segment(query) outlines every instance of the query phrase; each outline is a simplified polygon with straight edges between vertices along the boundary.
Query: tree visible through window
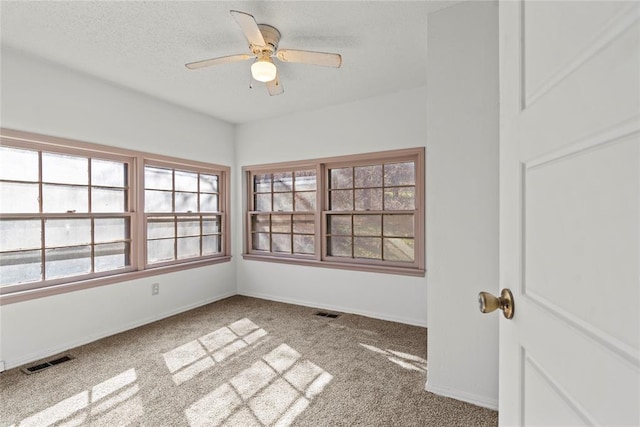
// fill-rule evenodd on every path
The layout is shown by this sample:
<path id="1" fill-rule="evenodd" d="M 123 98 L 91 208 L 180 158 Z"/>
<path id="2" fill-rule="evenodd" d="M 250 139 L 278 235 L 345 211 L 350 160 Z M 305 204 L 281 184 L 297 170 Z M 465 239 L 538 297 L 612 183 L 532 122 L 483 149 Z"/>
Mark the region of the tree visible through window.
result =
<path id="1" fill-rule="evenodd" d="M 329 205 L 326 213 L 327 229 L 327 256 L 358 259 L 368 259 L 386 261 L 413 262 L 415 258 L 414 239 L 414 227 L 416 204 L 415 162 L 400 162 L 329 169 L 328 189 Z"/>
<path id="2" fill-rule="evenodd" d="M 424 274 L 424 149 L 409 149 L 390 152 L 374 153 L 280 164 L 245 167 L 248 182 L 246 258 L 346 268 L 366 269 L 396 273 Z"/>
<path id="3" fill-rule="evenodd" d="M 293 171 L 255 174 L 251 176 L 252 186 L 252 194 L 251 203 L 253 207 L 250 213 L 252 249 L 256 251 L 284 254 L 311 255 L 315 253 L 316 170 L 297 170 Z"/>

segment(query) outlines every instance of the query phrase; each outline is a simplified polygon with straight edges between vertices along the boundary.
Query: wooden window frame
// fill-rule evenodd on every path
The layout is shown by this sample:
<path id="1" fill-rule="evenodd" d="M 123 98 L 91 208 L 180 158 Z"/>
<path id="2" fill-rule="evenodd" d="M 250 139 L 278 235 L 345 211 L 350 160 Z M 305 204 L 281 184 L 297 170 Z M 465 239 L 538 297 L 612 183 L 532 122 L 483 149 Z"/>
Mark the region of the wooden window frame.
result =
<path id="1" fill-rule="evenodd" d="M 243 248 L 243 259 L 270 262 L 293 264 L 339 269 L 366 271 L 414 276 L 425 276 L 425 151 L 424 147 L 414 148 L 288 162 L 246 166 L 242 167 L 245 192 L 244 208 L 245 214 Z M 315 223 L 315 253 L 311 256 L 303 256 L 292 254 L 259 251 L 252 249 L 252 229 L 251 216 L 256 213 L 253 209 L 253 176 L 262 174 L 305 169 L 316 169 L 316 209 L 314 213 Z M 344 167 L 352 167 L 402 162 L 414 162 L 415 170 L 415 209 L 394 211 L 390 210 L 362 211 L 340 211 L 329 211 L 329 170 Z M 414 215 L 414 258 L 412 262 L 330 256 L 327 252 L 327 216 L 340 214 L 347 215 L 380 215 L 383 222 L 383 215 L 399 214 L 404 215 Z"/>
<path id="2" fill-rule="evenodd" d="M 147 235 L 147 227 L 149 218 L 175 218 L 176 228 L 181 220 L 177 219 L 190 217 L 199 219 L 201 225 L 199 237 L 206 236 L 202 232 L 202 221 L 207 218 L 219 218 L 220 224 L 220 231 L 216 233 L 220 240 L 220 253 L 188 258 L 179 258 L 177 249 L 179 236 L 176 229 L 174 237 L 174 248 L 175 260 L 149 263 L 147 250 L 145 250 L 145 267 L 154 268 L 184 263 L 196 259 L 202 260 L 219 258 L 225 253 L 228 239 L 224 230 L 229 228 L 224 225 L 228 218 L 225 212 L 228 204 L 222 195 L 229 192 L 223 190 L 223 186 L 226 182 L 225 173 L 219 168 L 214 167 L 192 166 L 188 167 L 183 163 L 144 159 L 143 173 L 147 166 L 161 168 L 173 171 L 172 207 L 171 211 L 153 212 L 147 211 L 144 204 L 144 197 L 141 211 L 144 217 L 144 244 L 146 249 L 149 239 Z M 179 192 L 175 187 L 175 171 L 212 175 L 218 176 L 218 191 L 214 193 L 201 192 L 198 183 L 197 200 L 198 208 L 196 212 L 175 210 L 175 194 Z M 201 194 L 216 194 L 218 198 L 218 211 L 199 211 Z M 140 187 L 143 193 L 150 188 L 145 185 Z M 202 252 L 202 240 L 199 247 Z"/>
<path id="3" fill-rule="evenodd" d="M 9 129 L 0 128 L 0 145 L 8 147 L 79 156 L 102 160 L 126 161 L 128 165 L 127 212 L 103 213 L 68 213 L 0 214 L 1 219 L 12 218 L 36 219 L 49 218 L 100 218 L 123 217 L 129 219 L 130 233 L 129 237 L 130 253 L 130 265 L 122 269 L 47 280 L 10 285 L 0 287 L 0 305 L 7 304 L 84 289 L 127 281 L 230 261 L 231 257 L 230 196 L 230 167 L 97 144 Z M 162 165 L 179 170 L 201 172 L 219 175 L 219 211 L 214 214 L 220 217 L 221 252 L 217 254 L 177 260 L 169 263 L 146 264 L 146 215 L 144 211 L 144 164 Z M 41 172 L 38 186 L 42 187 Z M 38 202 L 42 205 L 42 196 Z"/>
<path id="4" fill-rule="evenodd" d="M 309 254 L 295 253 L 293 249 L 293 240 L 291 243 L 291 253 L 267 251 L 252 249 L 252 241 L 254 232 L 252 230 L 252 217 L 258 215 L 269 215 L 269 221 L 270 225 L 269 236 L 275 233 L 271 230 L 272 218 L 273 215 L 291 215 L 291 229 L 289 233 L 282 233 L 290 235 L 292 240 L 295 234 L 293 231 L 293 220 L 295 216 L 314 216 L 314 254 L 317 253 L 320 248 L 317 238 L 318 231 L 317 224 L 317 207 L 321 196 L 318 187 L 318 179 L 320 171 L 315 164 L 298 163 L 289 168 L 264 168 L 257 167 L 252 169 L 247 177 L 247 211 L 245 229 L 248 233 L 245 248 L 249 253 L 259 256 L 263 256 L 283 258 L 308 259 L 314 259 L 315 255 Z M 253 188 L 253 178 L 257 175 L 268 174 L 287 173 L 292 172 L 292 177 L 294 184 L 292 191 L 292 202 L 293 210 L 289 211 L 281 211 L 273 210 L 273 195 L 277 193 L 282 193 L 273 190 L 273 178 L 271 181 L 271 192 L 255 192 Z M 315 200 L 316 210 L 312 211 L 295 211 L 295 172 L 305 171 L 314 170 L 316 174 L 316 179 Z M 254 194 L 271 194 L 271 202 L 272 210 L 268 211 L 257 211 L 254 205 Z M 281 234 L 277 232 L 274 234 Z"/>

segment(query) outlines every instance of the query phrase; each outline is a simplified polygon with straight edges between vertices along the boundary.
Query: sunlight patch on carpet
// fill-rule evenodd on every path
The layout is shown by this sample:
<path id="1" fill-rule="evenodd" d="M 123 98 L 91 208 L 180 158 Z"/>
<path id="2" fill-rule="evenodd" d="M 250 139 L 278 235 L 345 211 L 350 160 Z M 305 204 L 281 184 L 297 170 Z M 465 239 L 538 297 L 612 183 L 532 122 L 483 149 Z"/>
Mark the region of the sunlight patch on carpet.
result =
<path id="1" fill-rule="evenodd" d="M 191 379 L 244 349 L 255 344 L 262 338 L 268 335 L 266 331 L 258 326 L 249 319 L 244 318 L 204 335 L 197 339 L 189 342 L 164 353 L 163 357 L 169 372 L 173 374 L 174 384 L 179 385 Z"/>
<path id="2" fill-rule="evenodd" d="M 321 392 L 334 377 L 309 360 L 302 360 L 302 355 L 286 344 L 282 344 L 220 386 L 187 408 L 185 413 L 191 427 L 229 425 L 263 425 L 288 426 L 307 408 L 313 398 Z"/>
<path id="3" fill-rule="evenodd" d="M 417 356 L 406 353 L 388 349 L 384 350 L 374 346 L 362 343 L 358 343 L 363 347 L 370 351 L 386 356 L 389 361 L 405 369 L 422 372 L 427 372 L 427 360 Z"/>
<path id="4" fill-rule="evenodd" d="M 22 420 L 18 425 L 19 427 L 32 426 L 47 426 L 56 425 L 69 427 L 83 424 L 87 422 L 87 418 L 91 416 L 90 424 L 96 426 L 103 425 L 108 426 L 113 425 L 114 420 L 125 419 L 132 421 L 144 415 L 144 408 L 140 399 L 137 395 L 140 387 L 136 384 L 137 378 L 136 371 L 132 368 L 95 385 L 89 390 L 84 390 L 45 409 Z"/>

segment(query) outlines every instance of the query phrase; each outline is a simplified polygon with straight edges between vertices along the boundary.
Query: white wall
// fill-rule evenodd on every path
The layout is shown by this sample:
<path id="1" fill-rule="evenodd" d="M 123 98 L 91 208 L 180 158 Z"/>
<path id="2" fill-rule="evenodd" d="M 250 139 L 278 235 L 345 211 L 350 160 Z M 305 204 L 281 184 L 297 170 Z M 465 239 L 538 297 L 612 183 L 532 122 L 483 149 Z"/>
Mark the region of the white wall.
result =
<path id="1" fill-rule="evenodd" d="M 477 294 L 482 290 L 494 292 L 498 286 L 498 120 L 499 116 L 498 91 L 498 6 L 496 1 L 486 2 L 468 2 L 445 9 L 430 16 L 428 20 L 428 92 L 427 113 L 428 135 L 427 176 L 427 251 L 429 328 L 428 343 L 429 368 L 427 390 L 497 409 L 498 383 L 498 314 L 483 315 L 478 311 Z"/>
<path id="2" fill-rule="evenodd" d="M 480 316 L 475 302 L 478 290 L 496 290 L 498 279 L 498 115 L 497 2 L 469 2 L 440 11 L 429 18 L 429 86 L 314 111 L 234 127 L 221 122 L 2 48 L 1 119 L 4 127 L 225 164 L 233 167 L 233 199 L 234 262 L 143 279 L 0 307 L 0 360 L 7 361 L 7 368 L 237 292 L 242 294 L 349 312 L 424 326 L 429 325 L 429 391 L 497 408 L 497 314 Z M 411 277 L 240 260 L 242 244 L 240 167 L 245 165 L 332 156 L 421 146 L 427 146 L 427 278 Z M 161 283 L 161 295 L 151 298 L 149 287 L 153 282 Z"/>
<path id="3" fill-rule="evenodd" d="M 174 156 L 234 166 L 234 126 L 172 105 L 44 61 L 29 57 L 3 46 L 1 82 L 1 123 L 3 127 Z M 0 307 L 0 361 L 5 361 L 6 369 L 124 330 L 236 293 L 236 268 L 233 262 L 225 263 L 54 296 Z M 151 297 L 151 283 L 160 283 L 160 295 Z"/>
<path id="4" fill-rule="evenodd" d="M 236 137 L 236 172 L 240 181 L 241 166 L 296 160 L 415 147 L 424 147 L 426 142 L 426 87 L 415 89 L 309 112 L 296 113 L 285 117 L 239 125 Z M 425 278 L 269 263 L 265 262 L 238 259 L 238 289 L 240 294 L 328 309 L 333 309 L 412 324 L 426 326 L 427 316 L 426 294 L 427 286 Z M 242 250 L 241 224 L 237 221 L 235 249 L 238 256 Z M 236 211 L 242 210 L 238 203 Z"/>

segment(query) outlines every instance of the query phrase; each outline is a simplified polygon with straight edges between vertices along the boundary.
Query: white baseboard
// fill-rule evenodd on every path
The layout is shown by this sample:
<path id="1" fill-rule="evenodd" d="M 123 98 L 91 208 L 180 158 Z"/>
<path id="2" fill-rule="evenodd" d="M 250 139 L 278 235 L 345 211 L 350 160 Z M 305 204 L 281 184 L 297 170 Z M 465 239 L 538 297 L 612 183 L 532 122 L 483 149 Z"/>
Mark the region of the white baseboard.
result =
<path id="1" fill-rule="evenodd" d="M 239 291 L 239 295 L 258 298 L 273 301 L 322 309 L 360 315 L 377 319 L 396 322 L 421 327 L 427 327 L 427 324 L 425 320 L 411 318 L 386 314 L 337 305 L 332 305 L 320 304 L 316 302 L 308 300 L 302 300 L 291 298 L 284 298 L 268 294 L 251 292 Z"/>
<path id="2" fill-rule="evenodd" d="M 114 328 L 110 328 L 78 339 L 45 349 L 41 349 L 36 352 L 24 355 L 17 359 L 1 362 L 5 365 L 0 367 L 0 372 L 6 369 L 10 369 L 55 355 L 92 342 L 110 336 L 136 328 L 190 310 L 236 295 L 236 292 L 228 292 L 191 304 L 179 307 L 128 323 Z"/>
<path id="3" fill-rule="evenodd" d="M 425 389 L 427 391 L 442 396 L 451 398 L 473 404 L 482 407 L 498 411 L 498 402 L 497 398 L 488 397 L 449 388 L 433 385 L 427 382 Z"/>
<path id="4" fill-rule="evenodd" d="M 127 331 L 201 306 L 236 295 L 241 295 L 274 301 L 304 306 L 355 314 L 378 319 L 390 321 L 422 327 L 426 327 L 426 321 L 410 318 L 385 314 L 336 305 L 324 305 L 313 301 L 283 298 L 268 294 L 244 292 L 240 293 L 228 292 L 199 302 L 179 307 L 125 324 L 113 328 L 109 328 L 81 338 L 23 355 L 16 359 L 4 361 L 4 370 L 0 363 L 0 372 L 46 358 L 115 334 Z"/>

